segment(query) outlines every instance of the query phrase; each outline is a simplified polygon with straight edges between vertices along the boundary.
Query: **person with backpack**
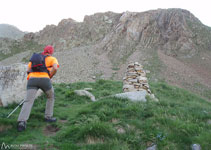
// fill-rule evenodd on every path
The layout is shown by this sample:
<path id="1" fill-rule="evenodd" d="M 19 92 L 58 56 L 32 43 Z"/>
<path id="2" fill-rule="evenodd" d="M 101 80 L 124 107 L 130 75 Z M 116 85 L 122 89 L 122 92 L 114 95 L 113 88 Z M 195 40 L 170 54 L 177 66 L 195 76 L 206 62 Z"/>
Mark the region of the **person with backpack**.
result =
<path id="1" fill-rule="evenodd" d="M 59 66 L 57 59 L 51 55 L 54 53 L 54 49 L 52 45 L 47 45 L 42 53 L 39 54 L 35 53 L 32 56 L 29 63 L 28 62 L 27 74 L 28 72 L 27 81 L 28 79 L 27 86 L 27 91 L 25 100 L 18 118 L 18 123 L 17 130 L 21 132 L 25 130 L 27 121 L 30 115 L 31 111 L 38 89 L 40 89 L 46 94 L 47 98 L 46 106 L 45 111 L 45 115 L 44 120 L 47 122 L 56 122 L 56 118 L 53 117 L 54 99 L 54 90 L 52 85 L 51 80 L 56 73 Z"/>

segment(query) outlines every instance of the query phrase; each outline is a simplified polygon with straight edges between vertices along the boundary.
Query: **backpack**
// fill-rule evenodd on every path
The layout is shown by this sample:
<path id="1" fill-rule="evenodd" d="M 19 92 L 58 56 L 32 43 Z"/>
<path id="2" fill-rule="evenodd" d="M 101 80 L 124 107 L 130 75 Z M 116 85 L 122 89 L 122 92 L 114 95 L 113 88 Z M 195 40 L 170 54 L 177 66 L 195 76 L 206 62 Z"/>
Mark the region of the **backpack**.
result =
<path id="1" fill-rule="evenodd" d="M 31 71 L 29 72 L 47 72 L 49 75 L 49 70 L 47 68 L 45 62 L 45 58 L 49 56 L 47 55 L 43 55 L 40 53 L 34 53 L 30 59 L 31 64 L 32 63 L 31 67 Z"/>

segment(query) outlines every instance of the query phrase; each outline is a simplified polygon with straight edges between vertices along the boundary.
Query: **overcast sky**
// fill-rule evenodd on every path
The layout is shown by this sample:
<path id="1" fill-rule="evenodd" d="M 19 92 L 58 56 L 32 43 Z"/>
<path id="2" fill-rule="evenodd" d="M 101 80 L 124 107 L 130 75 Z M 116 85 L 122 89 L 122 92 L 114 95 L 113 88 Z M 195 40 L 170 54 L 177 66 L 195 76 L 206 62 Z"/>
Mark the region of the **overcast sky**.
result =
<path id="1" fill-rule="evenodd" d="M 117 13 L 121 13 L 126 11 L 137 12 L 141 12 L 154 9 L 163 8 L 180 8 L 188 10 L 196 16 L 200 21 L 206 25 L 211 27 L 211 0 L 0 0 L 0 24 L 4 23 L 13 25 L 17 27 L 23 31 L 36 32 L 43 29 L 47 25 L 53 24 L 56 25 L 63 19 L 71 18 L 77 21 L 83 21 L 84 15 L 91 15 L 95 13 L 100 12 L 112 11 Z"/>

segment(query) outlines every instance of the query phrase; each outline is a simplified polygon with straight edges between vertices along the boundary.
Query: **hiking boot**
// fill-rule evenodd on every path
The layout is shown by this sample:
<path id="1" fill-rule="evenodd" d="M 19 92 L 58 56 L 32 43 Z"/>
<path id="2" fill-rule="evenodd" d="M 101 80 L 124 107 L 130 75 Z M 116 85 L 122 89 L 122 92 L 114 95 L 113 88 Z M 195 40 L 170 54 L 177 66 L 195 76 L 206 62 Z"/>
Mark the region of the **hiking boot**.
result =
<path id="1" fill-rule="evenodd" d="M 50 118 L 45 118 L 45 122 L 56 122 L 57 120 L 57 119 L 53 117 L 48 117 Z"/>
<path id="2" fill-rule="evenodd" d="M 26 128 L 26 122 L 24 121 L 19 121 L 18 123 L 17 130 L 20 132 L 24 131 Z"/>

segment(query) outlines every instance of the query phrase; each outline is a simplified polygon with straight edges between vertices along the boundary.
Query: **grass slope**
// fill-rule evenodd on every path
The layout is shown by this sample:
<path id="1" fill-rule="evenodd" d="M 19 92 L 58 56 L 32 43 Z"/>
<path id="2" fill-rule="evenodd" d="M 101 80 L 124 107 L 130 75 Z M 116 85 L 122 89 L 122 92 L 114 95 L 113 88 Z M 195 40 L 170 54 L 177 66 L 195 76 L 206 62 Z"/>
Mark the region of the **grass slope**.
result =
<path id="1" fill-rule="evenodd" d="M 41 96 L 36 100 L 32 110 L 30 118 L 28 122 L 26 131 L 20 133 L 16 131 L 16 122 L 20 109 L 9 119 L 3 118 L 3 114 L 10 112 L 18 105 L 12 105 L 6 108 L 1 108 L 0 112 L 2 116 L 0 120 L 0 146 L 4 143 L 10 145 L 17 144 L 32 144 L 36 149 L 67 150 L 144 150 L 155 142 L 160 150 L 189 150 L 192 143 L 199 143 L 203 150 L 209 150 L 211 146 L 211 124 L 207 123 L 211 118 L 211 104 L 197 96 L 182 89 L 170 86 L 165 83 L 150 83 L 151 89 L 156 96 L 160 101 L 155 103 L 149 99 L 147 103 L 139 102 L 131 102 L 125 99 L 108 98 L 104 98 L 96 102 L 92 102 L 86 97 L 81 97 L 74 94 L 73 89 L 93 88 L 92 93 L 98 98 L 121 92 L 122 86 L 122 82 L 113 81 L 99 80 L 94 83 L 85 83 L 85 82 L 69 84 L 55 84 L 55 89 L 56 97 L 54 113 L 58 120 L 56 123 L 46 123 L 43 121 L 45 108 L 45 96 Z"/>

